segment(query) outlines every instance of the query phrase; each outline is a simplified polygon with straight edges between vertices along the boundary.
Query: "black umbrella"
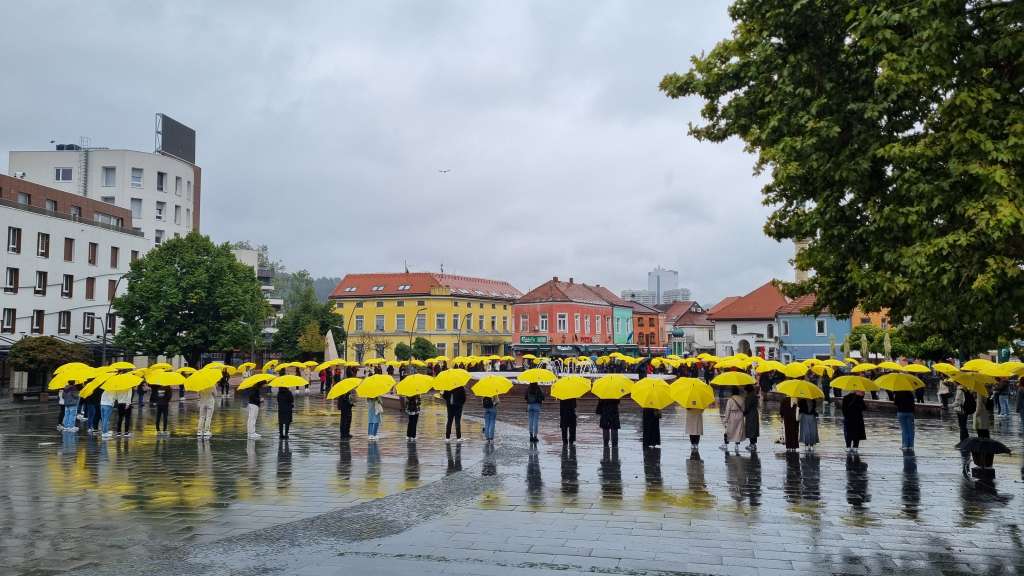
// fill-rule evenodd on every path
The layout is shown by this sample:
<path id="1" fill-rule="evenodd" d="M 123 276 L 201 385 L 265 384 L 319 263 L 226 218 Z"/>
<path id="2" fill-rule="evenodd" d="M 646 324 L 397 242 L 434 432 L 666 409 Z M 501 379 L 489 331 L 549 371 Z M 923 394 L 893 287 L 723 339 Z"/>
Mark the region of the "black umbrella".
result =
<path id="1" fill-rule="evenodd" d="M 990 438 L 970 437 L 956 444 L 957 449 L 964 453 L 991 454 L 991 455 L 1000 454 L 1007 454 L 1012 453 L 1010 449 L 1000 442 Z"/>

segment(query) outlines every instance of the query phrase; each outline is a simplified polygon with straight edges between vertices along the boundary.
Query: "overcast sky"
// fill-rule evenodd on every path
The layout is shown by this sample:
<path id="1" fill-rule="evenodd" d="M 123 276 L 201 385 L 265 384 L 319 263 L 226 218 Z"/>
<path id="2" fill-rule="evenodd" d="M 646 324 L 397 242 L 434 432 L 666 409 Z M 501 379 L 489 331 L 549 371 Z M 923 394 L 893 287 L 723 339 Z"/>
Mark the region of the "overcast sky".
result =
<path id="1" fill-rule="evenodd" d="M 789 279 L 792 247 L 766 238 L 761 227 L 769 210 L 760 204 L 760 182 L 751 175 L 752 160 L 739 143 L 700 143 L 686 134 L 687 121 L 697 121 L 700 101 L 671 101 L 656 90 L 663 73 L 686 70 L 689 56 L 710 48 L 731 29 L 724 1 L 444 2 L 28 2 L 4 4 L 4 89 L 0 94 L 0 161 L 5 174 L 8 150 L 49 148 L 49 141 L 76 142 L 84 134 L 97 146 L 153 150 L 153 113 L 166 113 L 197 130 L 197 162 L 203 169 L 202 231 L 218 241 L 247 239 L 264 245 L 291 270 L 307 269 L 315 276 L 374 271 L 437 270 L 508 280 L 524 292 L 555 275 L 621 289 L 646 287 L 646 271 L 657 265 L 674 268 L 699 301 L 710 305 L 725 295 L 746 293 L 772 277 Z"/>

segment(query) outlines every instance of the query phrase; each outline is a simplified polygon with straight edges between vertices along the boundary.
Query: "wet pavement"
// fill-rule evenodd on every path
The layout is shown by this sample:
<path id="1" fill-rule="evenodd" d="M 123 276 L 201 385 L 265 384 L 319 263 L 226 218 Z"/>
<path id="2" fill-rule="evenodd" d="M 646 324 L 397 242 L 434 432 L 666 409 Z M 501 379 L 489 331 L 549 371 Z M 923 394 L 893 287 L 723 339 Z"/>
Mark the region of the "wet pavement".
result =
<path id="1" fill-rule="evenodd" d="M 214 416 L 213 439 L 201 443 L 193 436 L 197 413 L 192 401 L 172 406 L 170 438 L 156 437 L 149 408 L 136 421 L 132 439 L 106 440 L 57 432 L 55 407 L 29 406 L 0 413 L 0 574 L 251 574 L 422 573 L 513 574 L 593 572 L 615 574 L 888 574 L 1012 574 L 1024 572 L 1022 452 L 1024 435 L 1019 418 L 997 419 L 992 435 L 1014 449 L 1014 455 L 996 457 L 996 486 L 982 489 L 962 477 L 955 418 L 919 419 L 915 454 L 900 453 L 898 428 L 892 415 L 867 416 L 868 437 L 858 456 L 848 456 L 842 446 L 841 420 L 826 413 L 820 424 L 822 443 L 814 453 L 786 454 L 774 441 L 782 429 L 774 413 L 763 417 L 760 453 L 720 452 L 721 424 L 717 414 L 708 411 L 700 453 L 690 453 L 682 414 L 668 410 L 662 421 L 663 448 L 640 450 L 638 415 L 625 414 L 619 450 L 603 450 L 595 418 L 582 412 L 577 448 L 563 450 L 558 434 L 556 404 L 545 408 L 540 445 L 532 450 L 525 440 L 523 407 L 505 404 L 499 414 L 498 443 L 490 448 L 480 440 L 479 410 L 469 406 L 463 446 L 442 443 L 443 408 L 428 401 L 416 445 L 404 442 L 404 419 L 391 409 L 385 415 L 382 440 L 375 445 L 364 440 L 365 410 L 357 410 L 351 443 L 337 441 L 338 413 L 318 397 L 299 396 L 290 441 L 277 440 L 274 410 L 261 415 L 262 440 L 246 441 L 244 404 L 225 399 Z"/>

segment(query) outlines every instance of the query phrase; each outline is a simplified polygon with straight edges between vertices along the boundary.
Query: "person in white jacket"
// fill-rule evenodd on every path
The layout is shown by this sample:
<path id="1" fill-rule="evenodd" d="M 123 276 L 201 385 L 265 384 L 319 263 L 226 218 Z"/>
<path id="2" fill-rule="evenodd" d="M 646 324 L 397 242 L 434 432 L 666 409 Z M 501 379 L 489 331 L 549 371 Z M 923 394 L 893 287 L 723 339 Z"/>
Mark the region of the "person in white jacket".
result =
<path id="1" fill-rule="evenodd" d="M 212 386 L 198 392 L 198 400 L 199 414 L 197 430 L 197 437 L 202 438 L 207 438 L 212 437 L 211 427 L 213 414 L 216 406 L 216 386 Z"/>
<path id="2" fill-rule="evenodd" d="M 100 401 L 100 411 L 101 429 L 102 437 L 105 439 L 113 438 L 113 434 L 110 430 L 110 425 L 111 415 L 114 408 L 115 396 L 118 393 L 103 389 Z"/>

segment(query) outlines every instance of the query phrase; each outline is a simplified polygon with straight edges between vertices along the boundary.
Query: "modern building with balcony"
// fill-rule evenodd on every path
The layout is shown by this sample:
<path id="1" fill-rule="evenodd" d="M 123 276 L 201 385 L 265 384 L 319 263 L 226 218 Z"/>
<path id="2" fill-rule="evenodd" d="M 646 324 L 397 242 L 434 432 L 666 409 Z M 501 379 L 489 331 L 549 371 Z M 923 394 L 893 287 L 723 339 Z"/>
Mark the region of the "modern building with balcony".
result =
<path id="1" fill-rule="evenodd" d="M 394 348 L 399 343 L 411 344 L 416 337 L 426 338 L 437 347 L 439 354 L 451 357 L 474 355 L 506 355 L 511 353 L 513 331 L 512 304 L 523 294 L 508 282 L 457 275 L 419 272 L 400 273 L 371 273 L 349 274 L 344 277 L 329 297 L 347 334 L 345 353 L 348 359 L 361 361 L 370 358 L 395 359 Z"/>
<path id="2" fill-rule="evenodd" d="M 260 285 L 261 291 L 272 311 L 259 328 L 263 345 L 268 346 L 274 335 L 278 330 L 277 326 L 284 313 L 284 300 L 276 295 L 273 283 L 274 275 L 271 269 L 259 267 L 259 255 L 258 250 L 241 248 L 231 250 L 238 261 L 252 268 Z"/>

